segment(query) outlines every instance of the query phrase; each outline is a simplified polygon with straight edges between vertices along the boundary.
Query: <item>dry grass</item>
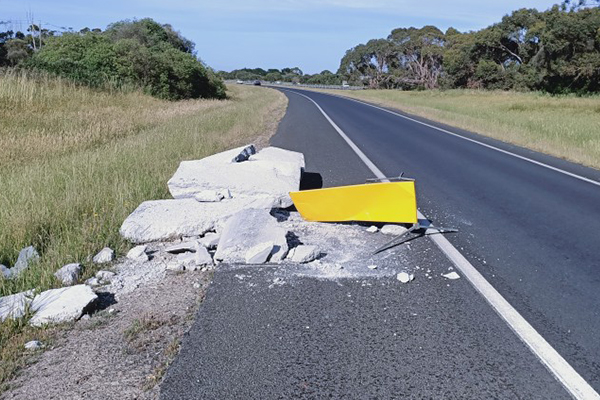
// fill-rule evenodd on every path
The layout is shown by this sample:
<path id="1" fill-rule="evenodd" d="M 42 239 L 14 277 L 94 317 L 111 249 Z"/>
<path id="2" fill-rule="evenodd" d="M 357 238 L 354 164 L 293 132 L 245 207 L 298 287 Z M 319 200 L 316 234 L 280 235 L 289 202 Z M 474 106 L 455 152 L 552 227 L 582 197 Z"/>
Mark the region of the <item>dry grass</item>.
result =
<path id="1" fill-rule="evenodd" d="M 198 100 L 175 102 L 162 101 L 139 93 L 103 92 L 77 86 L 61 80 L 2 72 L 0 76 L 0 220 L 0 264 L 13 265 L 20 249 L 33 244 L 41 254 L 41 261 L 13 280 L 0 279 L 0 297 L 32 288 L 47 289 L 58 285 L 53 276 L 54 271 L 66 263 L 81 262 L 84 268 L 84 279 L 95 272 L 88 258 L 106 245 L 122 253 L 129 245 L 117 234 L 121 223 L 142 201 L 169 197 L 166 183 L 182 160 L 199 158 L 264 137 L 285 111 L 286 97 L 275 90 L 237 85 L 230 86 L 228 101 Z M 0 323 L 0 384 L 6 381 L 24 362 L 19 356 L 25 340 L 43 334 L 20 321 Z"/>
<path id="2" fill-rule="evenodd" d="M 457 90 L 441 91 L 408 91 L 388 90 L 338 91 L 327 90 L 325 91 L 367 101 L 388 107 L 399 109 L 403 111 L 498 139 L 600 169 L 600 97 L 551 96 L 539 93 L 525 93 L 494 91 Z"/>

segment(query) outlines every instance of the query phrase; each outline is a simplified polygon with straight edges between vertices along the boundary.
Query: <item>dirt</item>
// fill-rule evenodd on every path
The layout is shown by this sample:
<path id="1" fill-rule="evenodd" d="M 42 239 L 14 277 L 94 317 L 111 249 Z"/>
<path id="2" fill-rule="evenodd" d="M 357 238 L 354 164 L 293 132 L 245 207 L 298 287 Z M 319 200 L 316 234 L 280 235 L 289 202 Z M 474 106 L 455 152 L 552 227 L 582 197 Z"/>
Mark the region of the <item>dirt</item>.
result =
<path id="1" fill-rule="evenodd" d="M 62 330 L 55 339 L 51 347 L 41 351 L 35 362 L 21 372 L 1 398 L 6 399 L 158 399 L 158 386 L 166 369 L 179 350 L 179 340 L 189 329 L 212 275 L 211 271 L 201 272 L 166 273 L 164 269 L 164 258 L 158 255 L 153 261 L 137 265 L 130 261 L 123 262 L 116 267 L 119 273 L 115 284 L 97 290 L 101 298 L 100 310 L 74 323 L 72 329 Z"/>

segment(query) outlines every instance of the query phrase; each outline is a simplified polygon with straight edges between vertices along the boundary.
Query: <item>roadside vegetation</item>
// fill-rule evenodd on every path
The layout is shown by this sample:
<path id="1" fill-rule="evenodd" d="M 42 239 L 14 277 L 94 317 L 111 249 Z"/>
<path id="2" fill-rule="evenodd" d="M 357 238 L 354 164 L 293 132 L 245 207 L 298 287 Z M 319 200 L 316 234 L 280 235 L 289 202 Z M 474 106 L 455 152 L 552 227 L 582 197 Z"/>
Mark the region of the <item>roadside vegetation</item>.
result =
<path id="1" fill-rule="evenodd" d="M 331 91 L 325 90 L 331 93 L 358 99 L 399 110 L 505 141 L 589 166 L 600 169 L 600 96 L 579 97 L 574 95 L 554 96 L 537 92 L 523 93 L 511 91 L 458 90 L 408 91 L 391 90 Z"/>
<path id="2" fill-rule="evenodd" d="M 83 280 L 96 272 L 88 257 L 107 245 L 121 253 L 129 246 L 118 233 L 121 223 L 142 201 L 169 197 L 166 183 L 182 160 L 199 158 L 253 141 L 266 133 L 283 114 L 286 102 L 285 97 L 277 91 L 238 85 L 230 86 L 227 100 L 198 100 L 168 101 L 149 96 L 141 91 L 100 90 L 80 85 L 66 79 L 24 72 L 6 71 L 0 74 L 0 228 L 0 263 L 12 266 L 21 248 L 32 244 L 41 253 L 41 260 L 14 279 L 0 278 L 0 297 L 33 288 L 46 289 L 60 285 L 52 274 L 63 265 L 72 262 L 81 262 L 84 269 Z M 22 356 L 24 342 L 41 337 L 39 331 L 29 327 L 22 321 L 8 321 L 0 324 L 0 384 L 5 383 L 26 360 Z"/>

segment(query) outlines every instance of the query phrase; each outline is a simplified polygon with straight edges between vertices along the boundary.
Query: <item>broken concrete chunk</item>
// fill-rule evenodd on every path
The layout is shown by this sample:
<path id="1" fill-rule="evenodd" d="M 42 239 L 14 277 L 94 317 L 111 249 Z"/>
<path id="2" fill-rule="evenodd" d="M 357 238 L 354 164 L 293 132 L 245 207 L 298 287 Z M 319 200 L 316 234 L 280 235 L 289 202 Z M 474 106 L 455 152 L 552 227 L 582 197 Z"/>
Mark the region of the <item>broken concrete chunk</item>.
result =
<path id="1" fill-rule="evenodd" d="M 220 191 L 212 190 L 203 190 L 201 191 L 200 191 L 194 195 L 194 199 L 199 202 L 218 202 L 224 199 L 224 197 L 221 193 Z"/>
<path id="2" fill-rule="evenodd" d="M 34 296 L 34 290 L 30 290 L 28 291 L 22 292 L 8 296 L 0 297 L 0 321 L 3 321 L 8 318 L 14 318 L 12 319 L 23 317 Z"/>
<path id="3" fill-rule="evenodd" d="M 95 302 L 98 297 L 89 286 L 83 285 L 78 285 L 64 288 L 47 290 L 34 297 L 30 307 L 35 313 L 30 321 L 30 325 L 35 326 L 41 326 L 47 324 L 68 322 L 79 318 L 90 305 Z"/>
<path id="4" fill-rule="evenodd" d="M 398 236 L 404 234 L 407 230 L 408 229 L 401 225 L 387 224 L 381 228 L 381 233 L 385 234 L 394 235 Z"/>
<path id="5" fill-rule="evenodd" d="M 275 263 L 280 261 L 288 254 L 288 247 L 286 237 L 287 231 L 278 225 L 276 219 L 270 215 L 268 211 L 259 209 L 248 209 L 239 212 L 230 218 L 225 225 L 220 238 L 214 258 L 219 261 L 231 263 L 244 263 L 246 259 L 246 252 L 250 249 L 262 243 L 273 242 L 270 261 Z"/>
<path id="6" fill-rule="evenodd" d="M 249 159 L 251 155 L 252 155 L 256 154 L 256 150 L 255 146 L 252 144 L 243 148 L 239 153 L 239 154 L 234 157 L 232 161 L 233 162 L 237 163 L 245 161 Z"/>
<path id="7" fill-rule="evenodd" d="M 78 263 L 72 263 L 64 266 L 55 272 L 55 277 L 65 286 L 69 286 L 74 284 L 78 281 L 81 270 L 81 265 Z"/>
<path id="8" fill-rule="evenodd" d="M 93 257 L 93 262 L 97 264 L 109 263 L 110 262 L 114 259 L 114 252 L 111 248 L 105 247 L 97 254 Z"/>
<path id="9" fill-rule="evenodd" d="M 373 225 L 366 229 L 367 232 L 373 233 L 378 232 L 379 228 L 378 227 Z"/>
<path id="10" fill-rule="evenodd" d="M 213 261 L 212 257 L 208 251 L 203 245 L 198 242 L 197 245 L 195 255 L 196 260 L 195 261 L 197 266 L 206 266 L 213 265 Z"/>
<path id="11" fill-rule="evenodd" d="M 91 287 L 95 287 L 100 285 L 100 281 L 95 277 L 93 277 L 88 279 L 83 283 Z"/>
<path id="12" fill-rule="evenodd" d="M 220 237 L 220 235 L 216 233 L 208 233 L 198 241 L 206 248 L 209 249 L 213 249 L 217 247 Z"/>
<path id="13" fill-rule="evenodd" d="M 269 147 L 252 156 L 245 162 L 231 164 L 231 160 L 242 152 L 244 148 L 239 148 L 213 155 L 200 160 L 188 161 L 183 161 L 173 176 L 168 182 L 169 191 L 175 199 L 191 197 L 204 190 L 222 191 L 229 189 L 234 198 L 243 197 L 267 198 L 273 200 L 276 207 L 287 207 L 293 205 L 288 192 L 299 190 L 301 171 L 304 167 L 304 156 L 300 153 Z"/>
<path id="14" fill-rule="evenodd" d="M 110 271 L 109 271 L 102 270 L 97 272 L 95 276 L 99 283 L 101 284 L 105 284 L 110 283 L 110 282 L 115 275 L 115 273 Z"/>
<path id="15" fill-rule="evenodd" d="M 403 283 L 407 283 L 413 280 L 414 279 L 414 275 L 403 271 L 397 274 L 397 280 Z"/>
<path id="16" fill-rule="evenodd" d="M 147 246 L 145 245 L 138 245 L 129 250 L 126 256 L 128 259 L 133 260 L 138 260 L 147 261 L 148 259 L 148 255 L 146 254 Z"/>
<path id="17" fill-rule="evenodd" d="M 302 263 L 307 263 L 312 261 L 319 257 L 320 253 L 319 249 L 313 245 L 300 245 L 292 249 L 291 249 L 286 259 L 293 262 Z"/>
<path id="18" fill-rule="evenodd" d="M 11 274 L 11 272 L 9 268 L 4 265 L 0 264 L 0 275 L 1 275 L 5 278 L 10 278 Z"/>
<path id="19" fill-rule="evenodd" d="M 369 265 L 367 268 L 371 270 L 377 269 L 377 265 Z"/>
<path id="20" fill-rule="evenodd" d="M 14 278 L 24 271 L 26 269 L 34 262 L 38 261 L 40 257 L 38 253 L 33 246 L 28 246 L 30 247 L 23 248 L 20 252 L 17 260 L 13 267 L 10 271 L 10 277 Z"/>
<path id="21" fill-rule="evenodd" d="M 41 349 L 43 346 L 42 342 L 35 340 L 34 340 L 27 342 L 24 346 L 24 347 L 26 350 L 30 350 L 32 351 Z"/>
<path id="22" fill-rule="evenodd" d="M 273 249 L 273 241 L 268 241 L 270 242 L 261 243 L 253 247 L 248 250 L 245 255 L 245 262 L 248 264 L 261 264 L 266 263 Z"/>
<path id="23" fill-rule="evenodd" d="M 189 242 L 184 242 L 173 245 L 166 248 L 165 247 L 165 252 L 171 253 L 174 254 L 178 254 L 188 252 L 195 252 L 197 247 L 197 242 L 195 241 L 187 241 Z"/>
<path id="24" fill-rule="evenodd" d="M 181 261 L 177 260 L 172 260 L 168 262 L 166 266 L 166 269 L 172 271 L 183 271 L 185 270 L 185 266 L 184 265 Z"/>
<path id="25" fill-rule="evenodd" d="M 454 271 L 447 274 L 442 274 L 442 276 L 448 279 L 452 280 L 459 279 L 460 277 L 460 275 Z"/>
<path id="26" fill-rule="evenodd" d="M 254 207 L 255 199 L 232 199 L 214 203 L 201 203 L 191 199 L 174 199 L 147 201 L 142 203 L 122 224 L 120 232 L 123 237 L 134 243 L 145 243 L 155 241 L 164 241 L 177 239 L 186 236 L 200 236 L 209 231 L 213 230 L 218 221 L 226 219 L 240 210 L 250 207 Z"/>

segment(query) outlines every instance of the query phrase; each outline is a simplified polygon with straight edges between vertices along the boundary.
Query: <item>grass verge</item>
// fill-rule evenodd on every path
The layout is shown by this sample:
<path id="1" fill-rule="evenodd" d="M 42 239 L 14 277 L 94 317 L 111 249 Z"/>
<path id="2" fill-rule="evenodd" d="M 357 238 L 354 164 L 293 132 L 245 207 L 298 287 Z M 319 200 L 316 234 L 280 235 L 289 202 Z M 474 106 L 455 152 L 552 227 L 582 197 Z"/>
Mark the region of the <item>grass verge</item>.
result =
<path id="1" fill-rule="evenodd" d="M 10 266 L 14 264 L 20 249 L 33 244 L 41 254 L 41 260 L 15 279 L 7 280 L 0 277 L 0 297 L 36 287 L 41 290 L 57 286 L 53 273 L 62 265 L 72 262 L 82 262 L 85 279 L 95 272 L 88 258 L 106 245 L 122 253 L 129 246 L 117 233 L 121 223 L 142 201 L 169 197 L 166 183 L 182 160 L 200 158 L 271 135 L 269 131 L 284 114 L 287 101 L 284 95 L 274 90 L 238 85 L 229 86 L 229 100 L 192 100 L 176 102 L 163 101 L 139 93 L 103 92 L 75 85 L 63 80 L 46 77 L 35 77 L 7 71 L 0 72 L 0 212 L 0 263 Z M 0 385 L 7 381 L 24 362 L 22 355 L 25 341 L 42 337 L 43 331 L 29 327 L 21 321 L 10 321 L 0 324 Z"/>
<path id="2" fill-rule="evenodd" d="M 397 109 L 412 114 L 481 134 L 578 163 L 600 169 L 600 101 L 600 97 L 552 96 L 539 93 L 526 93 L 495 91 L 456 90 L 440 91 L 414 91 L 380 90 L 348 91 L 318 90 L 371 102 L 383 106 Z"/>

